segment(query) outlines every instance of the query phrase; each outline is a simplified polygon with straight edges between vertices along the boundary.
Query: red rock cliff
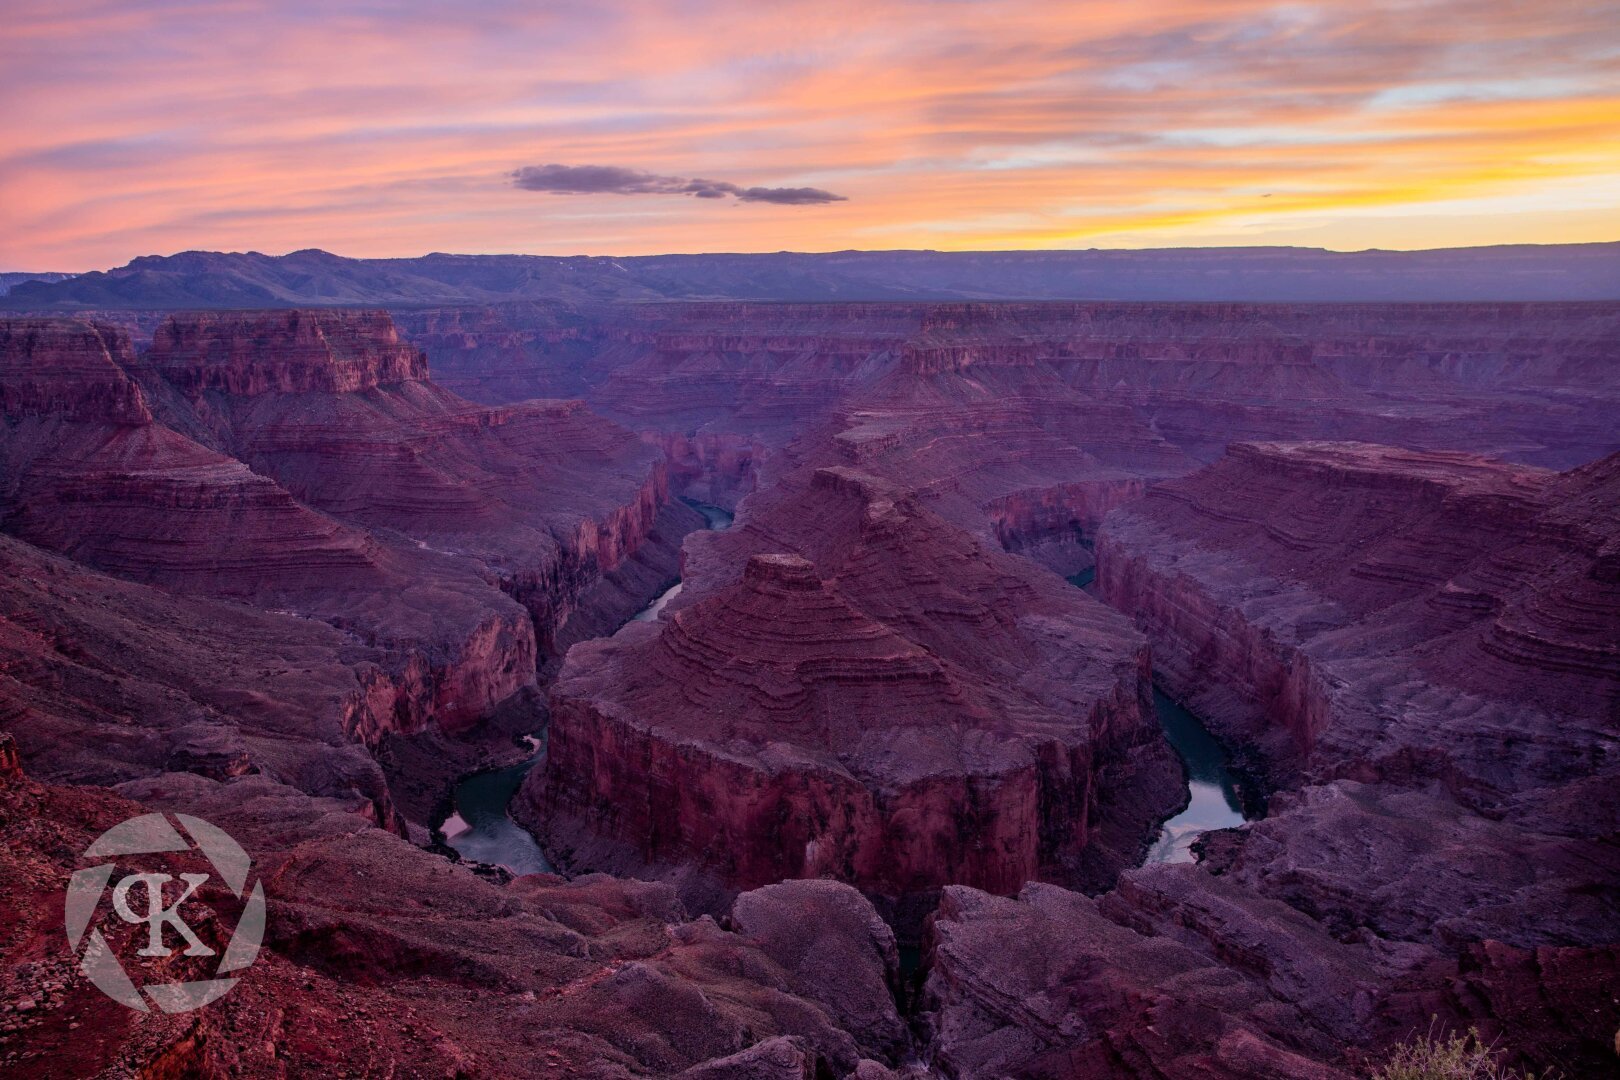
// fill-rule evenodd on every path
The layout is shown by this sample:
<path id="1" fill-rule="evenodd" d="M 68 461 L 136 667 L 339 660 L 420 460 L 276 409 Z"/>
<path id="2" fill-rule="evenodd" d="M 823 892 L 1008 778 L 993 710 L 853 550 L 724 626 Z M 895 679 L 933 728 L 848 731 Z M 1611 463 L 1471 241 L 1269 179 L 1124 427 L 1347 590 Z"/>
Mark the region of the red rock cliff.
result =
<path id="1" fill-rule="evenodd" d="M 1417 453 L 1357 444 L 1236 445 L 1225 460 L 1187 480 L 1168 483 L 1108 519 L 1099 546 L 1099 587 L 1109 603 L 1134 613 L 1155 642 L 1161 676 L 1231 736 L 1266 747 L 1281 762 L 1325 775 L 1438 777 L 1463 797 L 1492 803 L 1507 794 L 1558 781 L 1568 732 L 1559 717 L 1603 715 L 1620 682 L 1620 632 L 1604 571 L 1614 541 L 1603 522 L 1612 512 L 1617 458 L 1563 475 L 1456 453 Z M 1391 649 L 1400 650 L 1399 677 L 1377 659 Z"/>
<path id="2" fill-rule="evenodd" d="M 597 418 L 576 401 L 535 401 L 494 408 L 475 406 L 430 383 L 420 352 L 401 342 L 386 314 L 359 312 L 248 312 L 175 316 L 159 328 L 143 370 L 161 385 L 168 418 L 274 478 L 305 503 L 347 522 L 408 537 L 425 549 L 473 559 L 531 612 L 542 650 L 547 649 L 581 593 L 601 573 L 621 564 L 645 538 L 669 491 L 659 455 L 624 430 Z"/>
<path id="3" fill-rule="evenodd" d="M 1427 453 L 1361 444 L 1238 445 L 1215 466 L 1160 486 L 1106 518 L 1097 547 L 1102 595 L 1134 614 L 1152 641 L 1159 677 L 1264 769 L 1277 787 L 1267 819 L 1203 837 L 1199 865 L 1141 867 L 1097 899 L 1038 884 L 1012 900 L 948 888 L 937 917 L 925 1006 L 934 1063 L 952 1075 L 1288 1077 L 1313 1080 L 1365 1075 L 1413 1031 L 1477 1029 L 1507 1065 L 1595 1076 L 1612 1067 L 1620 1005 L 1603 991 L 1620 973 L 1614 930 L 1620 857 L 1610 841 L 1620 823 L 1620 766 L 1612 753 L 1620 704 L 1620 597 L 1615 594 L 1620 456 L 1558 474 L 1461 453 Z"/>
<path id="4" fill-rule="evenodd" d="M 403 342 L 386 312 L 333 312 L 293 310 L 190 313 L 164 320 L 157 328 L 145 362 L 171 384 L 187 392 L 215 391 L 242 395 L 311 392 L 349 393 L 427 377 L 427 359 L 416 346 Z"/>
<path id="5" fill-rule="evenodd" d="M 1119 821 L 1098 821 L 1100 799 L 1119 809 L 1115 784 L 1173 787 L 1162 744 L 1144 716 L 1145 655 L 1122 622 L 1064 583 L 961 534 L 890 485 L 852 471 L 822 469 L 801 489 L 789 484 L 733 531 L 711 535 L 687 566 L 687 587 L 673 616 L 658 624 L 634 624 L 609 640 L 575 646 L 556 685 L 548 759 L 519 795 L 523 812 L 571 865 L 666 873 L 686 862 L 723 887 L 737 888 L 785 877 L 833 875 L 894 902 L 920 896 L 950 881 L 970 880 L 1004 893 L 1033 877 L 1077 875 L 1099 835 L 1134 855 L 1156 811 L 1121 811 Z"/>

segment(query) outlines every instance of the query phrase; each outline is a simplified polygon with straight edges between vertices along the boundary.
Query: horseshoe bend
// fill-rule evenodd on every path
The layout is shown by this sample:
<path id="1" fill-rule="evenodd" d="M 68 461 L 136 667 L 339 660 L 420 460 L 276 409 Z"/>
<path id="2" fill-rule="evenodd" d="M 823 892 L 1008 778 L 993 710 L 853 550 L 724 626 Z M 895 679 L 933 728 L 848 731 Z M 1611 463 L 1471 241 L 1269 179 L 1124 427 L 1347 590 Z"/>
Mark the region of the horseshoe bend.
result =
<path id="1" fill-rule="evenodd" d="M 1372 302 L 903 296 L 998 264 L 787 256 L 697 257 L 679 265 L 347 259 L 302 251 L 286 257 L 196 253 L 20 287 L 0 317 L 0 734 L 0 1072 L 30 1075 L 1299 1078 L 1369 1077 L 1415 1032 L 1476 1032 L 1503 1067 L 1608 1076 L 1620 1057 L 1620 299 L 1372 297 Z M 210 822 L 242 845 L 268 904 L 261 951 L 226 994 L 189 1013 L 128 1009 L 92 985 L 62 934 L 62 898 L 84 850 L 121 821 L 154 812 Z M 223 953 L 242 901 L 217 882 L 186 898 L 186 926 Z M 198 978 L 197 958 L 136 955 L 125 965 L 136 984 Z M 111 914 L 111 948 L 149 932 Z M 208 873 L 198 853 L 173 851 L 172 872 Z M 1006 289 L 1037 295 L 1014 259 Z"/>

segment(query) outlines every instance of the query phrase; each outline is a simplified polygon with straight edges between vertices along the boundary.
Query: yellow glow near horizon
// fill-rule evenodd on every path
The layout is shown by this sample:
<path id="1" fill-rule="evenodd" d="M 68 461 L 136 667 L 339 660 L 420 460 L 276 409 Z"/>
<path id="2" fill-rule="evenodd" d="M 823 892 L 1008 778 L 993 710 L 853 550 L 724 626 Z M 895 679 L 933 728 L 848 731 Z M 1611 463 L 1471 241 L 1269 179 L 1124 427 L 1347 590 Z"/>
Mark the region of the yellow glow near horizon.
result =
<path id="1" fill-rule="evenodd" d="M 570 8 L 513 2 L 362 4 L 204 0 L 119 4 L 25 0 L 9 5 L 0 61 L 0 269 L 85 270 L 189 248 L 280 252 L 314 246 L 353 256 L 407 256 L 429 251 L 640 254 L 686 251 L 928 247 L 937 249 L 1293 244 L 1355 249 L 1620 240 L 1620 23 L 1607 3 L 1452 0 L 1071 2 L 991 0 L 742 3 L 729 0 L 620 0 Z M 546 165 L 611 167 L 608 174 L 565 173 L 566 195 L 514 186 L 514 170 Z M 692 178 L 719 183 L 700 198 L 679 189 Z M 821 202 L 781 190 L 809 188 L 845 197 Z"/>

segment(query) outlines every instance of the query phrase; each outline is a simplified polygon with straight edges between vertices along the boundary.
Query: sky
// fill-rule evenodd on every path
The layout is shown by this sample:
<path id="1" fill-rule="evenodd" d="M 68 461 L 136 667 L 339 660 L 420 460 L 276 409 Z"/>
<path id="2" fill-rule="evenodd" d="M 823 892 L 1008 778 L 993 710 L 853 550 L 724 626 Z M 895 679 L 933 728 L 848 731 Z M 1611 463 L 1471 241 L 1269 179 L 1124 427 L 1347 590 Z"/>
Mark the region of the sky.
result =
<path id="1" fill-rule="evenodd" d="M 4 0 L 0 19 L 0 270 L 83 271 L 188 249 L 284 252 L 313 246 L 356 258 L 455 253 L 603 254 L 900 248 L 999 249 L 1295 244 L 1344 250 L 1620 240 L 1620 17 L 1613 2 L 1460 0 L 1275 3 L 1256 0 L 859 0 L 608 0 L 545 2 Z"/>

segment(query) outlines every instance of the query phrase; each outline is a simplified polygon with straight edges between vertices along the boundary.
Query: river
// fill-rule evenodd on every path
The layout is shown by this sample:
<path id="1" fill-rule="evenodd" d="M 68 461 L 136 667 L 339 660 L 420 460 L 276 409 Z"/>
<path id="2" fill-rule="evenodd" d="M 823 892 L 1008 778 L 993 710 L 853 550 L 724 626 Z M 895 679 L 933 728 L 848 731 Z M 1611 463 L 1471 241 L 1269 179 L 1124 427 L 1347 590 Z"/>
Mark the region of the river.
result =
<path id="1" fill-rule="evenodd" d="M 1190 802 L 1185 810 L 1165 822 L 1145 861 L 1171 863 L 1192 862 L 1191 844 L 1205 831 L 1235 827 L 1245 822 L 1237 785 L 1228 767 L 1225 751 L 1194 715 L 1155 688 L 1153 694 L 1155 711 L 1168 741 L 1187 767 Z"/>
<path id="2" fill-rule="evenodd" d="M 1238 786 L 1223 749 L 1196 716 L 1155 687 L 1153 691 L 1154 710 L 1168 741 L 1187 768 L 1190 801 L 1186 809 L 1164 823 L 1144 862 L 1148 863 L 1177 863 L 1194 861 L 1190 846 L 1202 832 L 1239 826 L 1245 822 Z M 1094 567 L 1067 577 L 1068 582 L 1096 596 Z"/>
<path id="3" fill-rule="evenodd" d="M 471 774 L 459 781 L 455 789 L 452 812 L 439 826 L 446 843 L 466 860 L 501 866 L 518 875 L 554 871 L 532 835 L 510 818 L 507 808 L 526 775 L 544 757 L 544 731 L 526 737 L 534 754 L 513 766 Z M 720 531 L 730 527 L 734 515 L 720 508 L 685 499 L 681 500 L 702 513 L 710 530 Z M 677 581 L 634 617 L 633 621 L 652 621 L 680 591 L 682 585 Z"/>
<path id="4" fill-rule="evenodd" d="M 1155 688 L 1153 692 L 1155 711 L 1167 738 L 1187 767 L 1190 802 L 1185 810 L 1165 822 L 1145 861 L 1171 863 L 1192 861 L 1191 844 L 1204 831 L 1233 827 L 1244 823 L 1237 786 L 1221 747 L 1195 716 Z M 548 872 L 553 869 L 531 834 L 511 819 L 506 810 L 526 775 L 544 755 L 544 731 L 528 737 L 535 754 L 525 760 L 505 768 L 472 774 L 462 779 L 455 788 L 454 811 L 440 826 L 446 842 L 466 860 L 503 866 L 516 874 Z M 633 621 L 655 620 L 682 588 L 677 581 L 633 617 Z M 720 508 L 683 500 L 704 514 L 709 528 L 718 531 L 730 527 L 733 515 Z M 1092 586 L 1093 570 L 1068 578 L 1077 588 Z"/>

